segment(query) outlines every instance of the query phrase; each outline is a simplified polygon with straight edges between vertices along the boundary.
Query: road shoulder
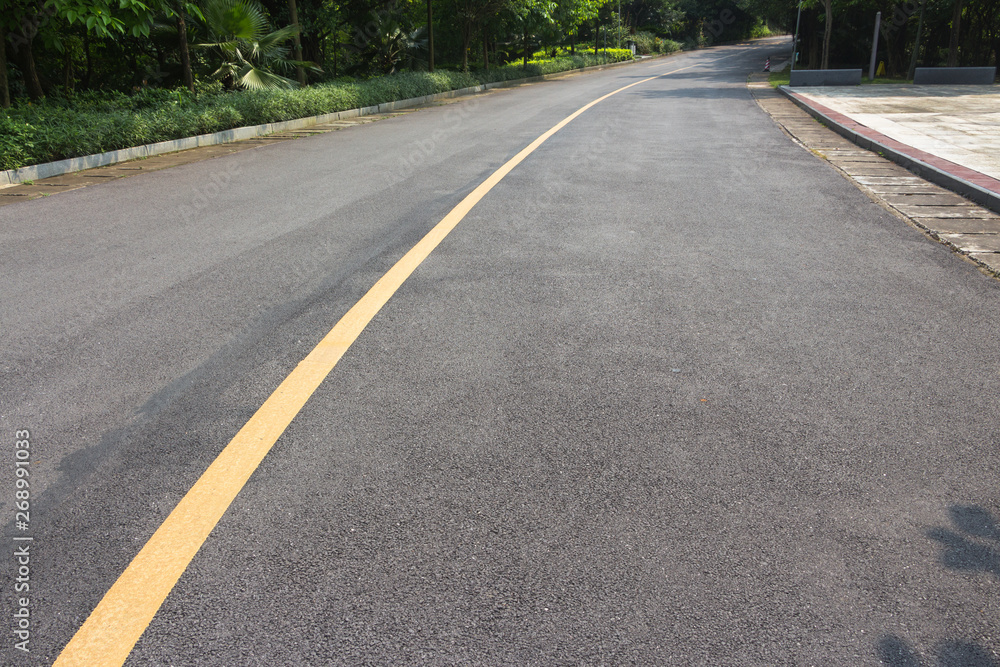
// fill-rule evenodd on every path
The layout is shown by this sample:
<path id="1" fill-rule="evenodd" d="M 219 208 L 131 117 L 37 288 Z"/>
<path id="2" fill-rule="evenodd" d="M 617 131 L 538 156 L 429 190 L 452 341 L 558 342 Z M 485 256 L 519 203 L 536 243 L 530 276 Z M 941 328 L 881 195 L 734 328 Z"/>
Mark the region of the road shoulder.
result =
<path id="1" fill-rule="evenodd" d="M 874 152 L 864 149 L 816 121 L 812 116 L 774 89 L 767 81 L 766 74 L 754 73 L 748 80 L 747 85 L 755 101 L 791 139 L 828 163 L 878 204 L 976 264 L 989 275 L 1000 278 L 1000 218 L 997 214 L 921 177 Z"/>

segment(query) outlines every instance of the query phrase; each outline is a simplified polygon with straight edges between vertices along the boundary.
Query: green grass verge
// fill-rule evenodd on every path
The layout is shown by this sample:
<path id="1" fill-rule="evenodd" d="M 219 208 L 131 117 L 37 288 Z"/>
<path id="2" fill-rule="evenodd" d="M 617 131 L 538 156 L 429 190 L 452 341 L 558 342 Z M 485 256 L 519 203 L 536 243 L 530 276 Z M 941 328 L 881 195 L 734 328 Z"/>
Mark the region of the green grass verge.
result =
<path id="1" fill-rule="evenodd" d="M 358 108 L 480 85 L 556 73 L 594 65 L 632 59 L 629 50 L 608 49 L 607 55 L 579 54 L 572 57 L 529 60 L 527 67 L 514 64 L 473 73 L 448 71 L 426 72 L 408 72 L 361 81 L 346 80 L 316 85 L 297 90 L 223 92 L 217 86 L 193 99 L 186 90 L 146 89 L 132 96 L 104 92 L 81 94 L 71 99 L 49 99 L 37 104 L 24 103 L 0 112 L 0 170 L 4 170 L 247 126 L 283 121 Z"/>
<path id="2" fill-rule="evenodd" d="M 782 85 L 788 85 L 790 81 L 791 66 L 790 65 L 779 71 L 773 71 L 769 74 L 768 81 L 772 87 L 776 88 Z"/>
<path id="3" fill-rule="evenodd" d="M 771 86 L 776 88 L 782 85 L 788 85 L 790 80 L 790 66 L 786 66 L 783 70 L 771 72 L 769 76 L 769 82 Z M 864 76 L 862 80 L 862 85 L 899 84 L 910 83 L 910 80 L 903 78 L 889 78 L 877 77 L 873 80 L 869 80 Z"/>
<path id="4" fill-rule="evenodd" d="M 863 76 L 862 85 L 898 84 L 912 83 L 911 80 L 904 78 L 887 78 L 877 77 L 873 80 L 869 80 Z"/>

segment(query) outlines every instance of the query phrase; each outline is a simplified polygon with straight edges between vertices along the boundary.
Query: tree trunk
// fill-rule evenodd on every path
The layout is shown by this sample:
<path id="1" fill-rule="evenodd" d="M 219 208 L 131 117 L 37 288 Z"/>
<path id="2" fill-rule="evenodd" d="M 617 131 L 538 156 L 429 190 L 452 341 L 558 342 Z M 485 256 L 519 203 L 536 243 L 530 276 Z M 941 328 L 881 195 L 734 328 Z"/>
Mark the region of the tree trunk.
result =
<path id="1" fill-rule="evenodd" d="M 923 33 L 923 26 L 925 11 L 927 0 L 923 0 L 921 3 L 917 29 L 914 46 L 907 74 L 907 77 L 911 82 L 914 77 L 915 71 L 918 61 L 921 40 Z"/>
<path id="2" fill-rule="evenodd" d="M 483 57 L 484 69 L 489 69 L 488 37 L 487 32 L 484 25 L 483 32 Z"/>
<path id="3" fill-rule="evenodd" d="M 952 17 L 947 66 L 954 67 L 958 65 L 959 45 L 962 12 L 965 4 L 965 0 L 955 0 Z"/>
<path id="4" fill-rule="evenodd" d="M 89 31 L 84 30 L 83 42 L 86 66 L 86 70 L 83 82 L 83 88 L 89 90 L 92 73 L 92 60 L 90 48 Z"/>
<path id="5" fill-rule="evenodd" d="M 18 48 L 16 54 L 20 61 L 21 68 L 29 96 L 34 101 L 39 101 L 45 96 L 36 69 L 32 48 L 33 40 L 29 37 L 25 36 L 26 38 Z"/>
<path id="6" fill-rule="evenodd" d="M 432 5 L 431 0 L 427 0 L 427 10 L 428 50 L 429 54 L 428 67 L 429 72 L 434 72 L 434 50 L 433 27 L 433 22 Z"/>
<path id="7" fill-rule="evenodd" d="M 600 27 L 599 20 L 595 18 L 595 40 L 594 51 L 595 57 L 598 53 Z"/>
<path id="8" fill-rule="evenodd" d="M 462 32 L 462 71 L 468 72 L 468 53 L 471 37 L 471 28 L 467 23 L 463 25 Z"/>
<path id="9" fill-rule="evenodd" d="M 575 55 L 575 37 L 576 37 L 575 33 L 569 37 L 571 42 L 570 47 L 571 47 L 570 51 L 570 55 Z"/>
<path id="10" fill-rule="evenodd" d="M 186 24 L 183 15 L 183 7 L 178 7 L 176 15 L 176 24 L 178 32 L 178 43 L 183 77 L 185 85 L 194 96 L 195 90 L 190 62 L 190 57 L 187 37 Z M 88 52 L 88 61 L 89 59 L 89 50 Z"/>
<path id="11" fill-rule="evenodd" d="M 822 52 L 821 69 L 829 69 L 829 55 L 830 43 L 832 32 L 832 0 L 824 0 L 825 13 L 824 24 L 824 34 Z"/>
<path id="12" fill-rule="evenodd" d="M 67 97 L 70 95 L 72 88 L 73 71 L 71 55 L 69 49 L 64 50 L 63 77 L 63 81 L 64 93 Z"/>
<path id="13" fill-rule="evenodd" d="M 298 21 L 296 0 L 288 0 L 291 21 L 297 30 L 293 38 L 294 52 L 294 58 L 298 61 L 303 61 L 301 42 L 301 29 Z M 305 87 L 307 83 L 305 71 L 302 66 L 297 66 L 297 77 L 300 87 Z"/>
<path id="14" fill-rule="evenodd" d="M 7 71 L 6 45 L 7 47 L 6 30 L 4 25 L 0 22 L 0 107 L 5 108 L 9 108 L 11 104 L 10 100 L 9 85 Z"/>
<path id="15" fill-rule="evenodd" d="M 526 28 L 523 34 L 523 68 L 526 69 L 528 60 L 528 41 Z"/>

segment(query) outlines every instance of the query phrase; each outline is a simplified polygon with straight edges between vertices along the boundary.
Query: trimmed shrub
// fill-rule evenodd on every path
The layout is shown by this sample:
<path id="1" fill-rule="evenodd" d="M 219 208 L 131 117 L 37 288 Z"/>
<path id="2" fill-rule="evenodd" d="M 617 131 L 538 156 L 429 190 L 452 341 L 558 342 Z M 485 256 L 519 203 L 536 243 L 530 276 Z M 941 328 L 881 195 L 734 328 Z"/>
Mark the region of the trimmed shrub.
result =
<path id="1" fill-rule="evenodd" d="M 768 37 L 772 36 L 773 33 L 767 24 L 760 18 L 751 30 L 750 38 L 753 39 Z"/>

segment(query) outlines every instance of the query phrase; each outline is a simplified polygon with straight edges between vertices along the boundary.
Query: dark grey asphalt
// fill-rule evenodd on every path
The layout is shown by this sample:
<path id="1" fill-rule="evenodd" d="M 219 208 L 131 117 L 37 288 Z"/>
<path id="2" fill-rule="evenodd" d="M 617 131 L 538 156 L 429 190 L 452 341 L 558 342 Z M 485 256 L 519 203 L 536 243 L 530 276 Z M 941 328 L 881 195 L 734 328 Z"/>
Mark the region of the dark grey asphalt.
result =
<path id="1" fill-rule="evenodd" d="M 625 91 L 586 112 L 531 155 L 482 201 L 389 302 L 285 433 L 220 523 L 133 652 L 128 665 L 316 665 L 339 664 L 1000 665 L 1000 348 L 1000 284 L 880 208 L 827 165 L 788 140 L 751 100 L 743 82 L 777 47 L 732 46 L 489 94 L 361 127 L 271 146 L 0 209 L 3 337 L 0 432 L 12 444 L 15 429 L 32 429 L 34 652 L 25 659 L 3 639 L 3 664 L 45 664 L 53 658 L 172 507 L 279 382 L 377 278 L 471 189 L 537 136 L 590 100 L 640 78 L 678 67 L 697 66 Z M 1 559 L 4 614 L 11 617 L 13 559 Z M 5 521 L 13 515 L 12 465 L 5 464 L 1 498 Z"/>

